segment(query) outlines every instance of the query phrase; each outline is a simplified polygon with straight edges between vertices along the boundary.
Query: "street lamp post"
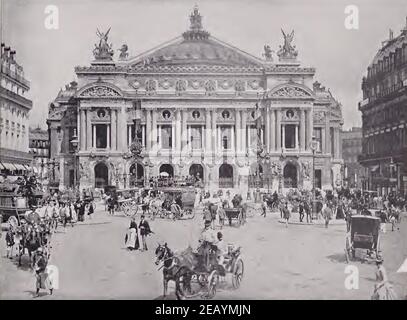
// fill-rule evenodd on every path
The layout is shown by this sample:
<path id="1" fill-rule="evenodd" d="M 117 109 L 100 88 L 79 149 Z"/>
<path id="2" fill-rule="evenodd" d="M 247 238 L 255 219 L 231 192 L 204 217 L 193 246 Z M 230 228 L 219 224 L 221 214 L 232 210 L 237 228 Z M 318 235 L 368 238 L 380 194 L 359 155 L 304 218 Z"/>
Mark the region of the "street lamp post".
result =
<path id="1" fill-rule="evenodd" d="M 317 149 L 317 145 L 318 143 L 315 136 L 312 136 L 312 140 L 310 144 L 310 148 L 312 151 L 312 174 L 313 180 L 312 178 L 313 188 L 313 193 L 312 195 L 313 199 L 312 204 L 313 202 L 312 208 L 314 209 L 316 199 L 315 180 L 315 153 Z"/>
<path id="2" fill-rule="evenodd" d="M 74 169 L 74 190 L 76 190 L 77 186 L 77 163 L 76 159 L 77 153 L 77 148 L 79 143 L 78 138 L 76 134 L 76 128 L 74 131 L 74 134 L 71 141 L 70 141 L 73 148 Z"/>

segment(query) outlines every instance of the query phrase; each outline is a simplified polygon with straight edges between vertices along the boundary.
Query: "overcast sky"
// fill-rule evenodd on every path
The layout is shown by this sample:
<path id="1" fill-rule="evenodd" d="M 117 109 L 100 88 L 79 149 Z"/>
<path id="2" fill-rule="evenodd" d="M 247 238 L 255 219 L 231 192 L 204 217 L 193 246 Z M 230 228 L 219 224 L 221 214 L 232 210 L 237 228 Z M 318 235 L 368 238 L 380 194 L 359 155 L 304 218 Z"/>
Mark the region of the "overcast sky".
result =
<path id="1" fill-rule="evenodd" d="M 283 42 L 280 27 L 288 31 L 295 30 L 294 43 L 297 47 L 302 65 L 316 68 L 315 80 L 322 82 L 343 105 L 344 127 L 361 126 L 361 118 L 356 106 L 361 99 L 361 79 L 383 40 L 387 39 L 391 27 L 397 36 L 405 23 L 407 12 L 406 0 L 225 0 L 34 0 L 1 0 L 3 4 L 3 41 L 17 50 L 17 60 L 24 68 L 26 76 L 31 82 L 29 97 L 33 100 L 34 106 L 31 112 L 31 124 L 45 126 L 48 104 L 65 84 L 75 79 L 74 66 L 88 66 L 93 57 L 92 51 L 97 40 L 96 27 L 103 31 L 112 26 L 108 41 L 117 49 L 124 43 L 128 43 L 130 55 L 136 55 L 180 35 L 189 27 L 189 16 L 194 4 L 198 4 L 202 15 L 204 28 L 215 37 L 261 58 L 265 42 L 275 49 Z M 46 5 L 57 5 L 59 12 L 59 30 L 47 30 L 44 25 Z M 359 30 L 347 30 L 344 25 L 346 15 L 344 11 L 347 5 L 356 5 L 359 9 Z"/>

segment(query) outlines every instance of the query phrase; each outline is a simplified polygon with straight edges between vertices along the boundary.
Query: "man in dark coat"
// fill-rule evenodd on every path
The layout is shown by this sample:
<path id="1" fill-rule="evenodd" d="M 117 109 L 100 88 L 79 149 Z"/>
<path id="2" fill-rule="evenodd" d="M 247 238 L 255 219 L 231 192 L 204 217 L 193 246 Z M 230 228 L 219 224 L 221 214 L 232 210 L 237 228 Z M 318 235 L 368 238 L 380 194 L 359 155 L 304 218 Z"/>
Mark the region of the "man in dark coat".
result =
<path id="1" fill-rule="evenodd" d="M 140 234 L 142 238 L 143 247 L 143 251 L 146 250 L 146 251 L 148 250 L 146 240 L 147 236 L 152 232 L 150 228 L 149 223 L 143 218 L 145 218 L 143 214 L 141 217 L 141 220 L 139 226 Z"/>

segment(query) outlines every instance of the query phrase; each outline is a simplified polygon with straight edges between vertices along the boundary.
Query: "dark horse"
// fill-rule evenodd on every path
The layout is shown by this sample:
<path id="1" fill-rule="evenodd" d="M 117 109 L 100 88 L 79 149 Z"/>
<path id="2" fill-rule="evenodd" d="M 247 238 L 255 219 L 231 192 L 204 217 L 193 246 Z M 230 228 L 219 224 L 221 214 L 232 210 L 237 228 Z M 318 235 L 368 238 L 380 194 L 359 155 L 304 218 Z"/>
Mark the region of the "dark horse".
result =
<path id="1" fill-rule="evenodd" d="M 47 239 L 45 232 L 41 232 L 33 228 L 29 228 L 28 230 L 21 229 L 20 234 L 19 259 L 19 266 L 21 266 L 21 257 L 25 254 L 25 250 L 27 250 L 30 259 L 30 263 L 33 264 L 32 257 L 32 253 L 36 251 L 39 247 L 43 247 L 47 245 L 46 252 L 49 257 L 49 239 Z"/>
<path id="2" fill-rule="evenodd" d="M 164 264 L 159 269 L 163 268 L 163 296 L 166 297 L 168 288 L 168 283 L 170 280 L 175 282 L 176 286 L 175 292 L 178 299 L 182 299 L 186 297 L 186 293 L 192 294 L 191 281 L 194 275 L 201 287 L 205 285 L 205 278 L 203 275 L 208 272 L 200 270 L 200 266 L 204 263 L 202 255 L 193 251 L 191 247 L 189 247 L 181 253 L 176 255 L 168 247 L 166 242 L 163 246 L 159 244 L 155 252 L 156 258 L 155 265 L 162 263 Z M 209 265 L 216 265 L 216 255 L 211 254 L 209 258 Z"/>

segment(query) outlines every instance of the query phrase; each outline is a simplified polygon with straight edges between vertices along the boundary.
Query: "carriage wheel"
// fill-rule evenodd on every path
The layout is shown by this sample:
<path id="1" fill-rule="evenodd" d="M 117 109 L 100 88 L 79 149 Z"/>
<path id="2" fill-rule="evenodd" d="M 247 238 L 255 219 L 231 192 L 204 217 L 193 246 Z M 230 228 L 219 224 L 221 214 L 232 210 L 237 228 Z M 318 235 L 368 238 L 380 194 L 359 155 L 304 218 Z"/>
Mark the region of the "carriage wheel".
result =
<path id="1" fill-rule="evenodd" d="M 214 270 L 209 274 L 208 279 L 208 292 L 206 297 L 207 299 L 211 299 L 215 297 L 216 293 L 216 288 L 217 284 L 219 281 L 219 276 L 217 270 Z"/>
<path id="2" fill-rule="evenodd" d="M 130 204 L 126 203 L 123 203 L 121 206 L 122 211 L 123 211 L 126 216 L 130 216 L 131 214 L 131 208 Z"/>
<path id="3" fill-rule="evenodd" d="M 186 282 L 187 277 L 186 276 L 187 272 L 188 274 L 188 270 L 185 268 L 181 268 L 177 273 L 177 275 L 175 279 L 176 288 L 175 289 L 175 293 L 178 300 L 185 300 L 186 298 L 186 289 L 188 286 Z"/>
<path id="4" fill-rule="evenodd" d="M 233 271 L 232 284 L 234 289 L 238 289 L 240 286 L 241 282 L 243 278 L 244 270 L 244 264 L 242 259 L 241 261 L 240 257 L 235 263 L 234 269 Z"/>

